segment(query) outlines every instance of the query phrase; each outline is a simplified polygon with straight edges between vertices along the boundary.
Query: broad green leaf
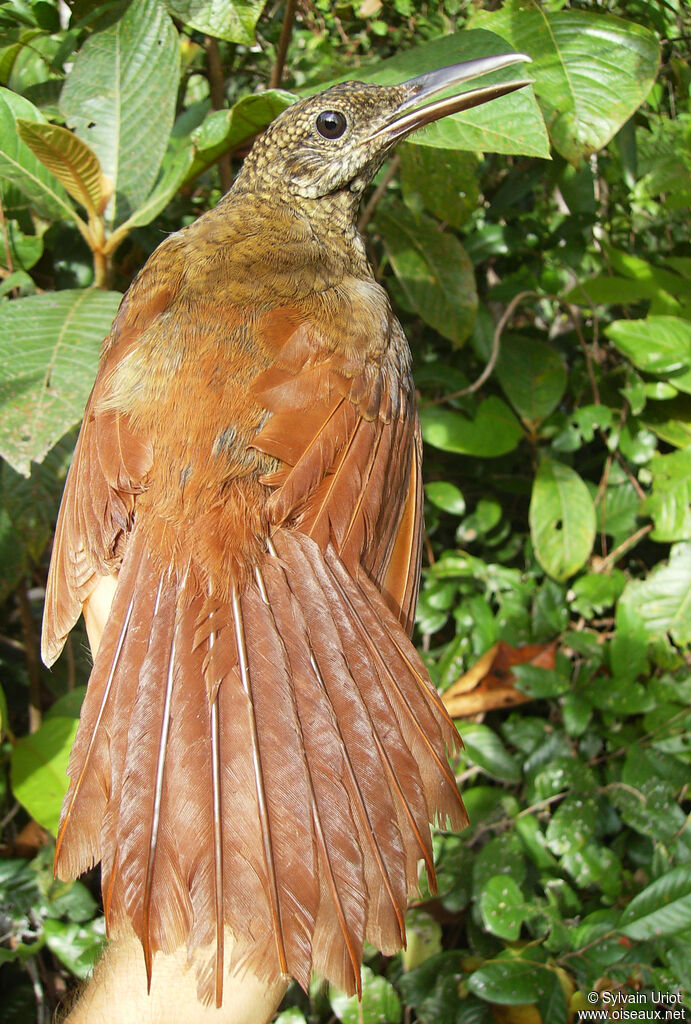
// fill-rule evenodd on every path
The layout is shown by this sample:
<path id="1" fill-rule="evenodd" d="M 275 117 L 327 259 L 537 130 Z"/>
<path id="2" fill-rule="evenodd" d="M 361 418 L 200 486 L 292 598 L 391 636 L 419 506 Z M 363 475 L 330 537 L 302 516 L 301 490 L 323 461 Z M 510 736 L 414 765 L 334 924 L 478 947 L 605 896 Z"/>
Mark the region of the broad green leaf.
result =
<path id="1" fill-rule="evenodd" d="M 31 472 L 28 478 L 18 473 L 5 461 L 0 461 L 0 565 L 4 569 L 0 575 L 0 599 L 6 597 L 32 565 L 39 564 L 53 532 L 67 469 L 74 445 L 74 438 L 69 435 L 51 449 L 42 463 L 31 465 Z"/>
<path id="2" fill-rule="evenodd" d="M 635 940 L 644 940 L 677 933 L 691 927 L 691 864 L 687 863 L 675 868 L 654 881 L 635 897 L 621 915 L 618 927 L 623 934 Z"/>
<path id="3" fill-rule="evenodd" d="M 200 32 L 235 43 L 251 46 L 255 43 L 255 27 L 267 0 L 166 0 L 166 5 L 170 12 L 184 23 Z"/>
<path id="4" fill-rule="evenodd" d="M 28 476 L 31 460 L 40 461 L 69 428 L 80 421 L 95 375 L 99 347 L 109 329 L 121 297 L 118 293 L 88 289 L 50 293 L 18 299 L 0 306 L 0 453 L 18 472 Z"/>
<path id="5" fill-rule="evenodd" d="M 53 834 L 57 832 L 62 801 L 67 789 L 68 781 L 66 772 L 71 748 L 76 734 L 78 719 L 55 717 L 44 722 L 36 732 L 18 740 L 13 748 L 11 760 L 11 775 L 12 789 L 16 798 L 36 821 Z"/>
<path id="6" fill-rule="evenodd" d="M 630 785 L 612 786 L 608 796 L 626 824 L 641 834 L 662 842 L 670 843 L 685 826 L 686 815 L 678 803 L 672 786 L 663 780 L 651 779 L 641 783 L 636 788 Z"/>
<path id="7" fill-rule="evenodd" d="M 600 698 L 610 697 L 622 686 L 628 690 L 623 681 L 631 681 L 647 672 L 648 664 L 646 655 L 648 637 L 644 622 L 635 609 L 624 601 L 620 601 L 617 606 L 615 616 L 616 629 L 608 650 L 610 667 L 615 679 L 610 687 L 599 689 L 594 703 L 601 707 Z M 610 710 L 633 713 L 634 709 L 627 708 L 625 701 L 621 700 L 621 694 L 617 694 L 612 702 L 606 705 Z M 617 709 L 617 696 L 620 700 L 620 707 Z M 647 708 L 637 708 L 636 710 L 647 710 Z"/>
<path id="8" fill-rule="evenodd" d="M 112 181 L 113 195 L 107 209 L 108 221 L 115 226 L 128 218 L 141 206 L 153 187 L 161 165 L 174 120 L 180 60 L 178 37 L 168 14 L 159 0 L 140 0 L 128 7 L 123 17 L 109 28 L 91 35 L 77 55 L 61 94 L 60 109 L 67 123 L 98 157 L 103 172 Z"/>
<path id="9" fill-rule="evenodd" d="M 410 909 L 407 913 L 405 922 L 406 934 L 406 947 L 402 954 L 403 967 L 406 972 L 414 969 L 442 951 L 442 929 L 438 921 L 422 910 Z"/>
<path id="10" fill-rule="evenodd" d="M 524 856 L 522 843 L 515 832 L 509 831 L 494 837 L 486 842 L 476 853 L 472 862 L 473 890 L 474 895 L 477 899 L 490 878 L 499 874 L 510 876 L 519 887 L 525 881 L 527 873 L 527 864 Z M 501 790 L 494 789 L 497 799 L 488 817 L 490 822 L 495 815 L 497 803 L 504 803 Z M 468 810 L 470 819 L 476 827 L 480 824 L 482 817 L 471 810 L 472 802 Z"/>
<path id="11" fill-rule="evenodd" d="M 523 921 L 530 913 L 530 908 L 516 882 L 509 875 L 494 875 L 487 883 L 479 897 L 479 905 L 484 925 L 491 933 L 509 941 L 514 941 L 518 939 Z"/>
<path id="12" fill-rule="evenodd" d="M 589 619 L 597 615 L 602 615 L 604 611 L 615 603 L 624 588 L 626 577 L 624 573 L 616 569 L 610 574 L 586 574 L 575 580 L 570 592 L 570 600 L 572 608 L 577 614 Z"/>
<path id="13" fill-rule="evenodd" d="M 552 12 L 537 0 L 509 0 L 497 11 L 478 11 L 471 20 L 470 27 L 485 27 L 504 37 L 515 49 L 532 57 L 529 73 L 535 80 L 535 89 L 554 147 L 572 164 L 606 145 L 646 98 L 655 79 L 660 59 L 659 45 L 651 32 L 632 21 L 589 11 L 563 10 Z"/>
<path id="14" fill-rule="evenodd" d="M 275 1019 L 274 1024 L 307 1024 L 304 1014 L 296 1007 L 290 1007 L 279 1014 Z"/>
<path id="15" fill-rule="evenodd" d="M 631 581 L 625 589 L 620 600 L 642 619 L 650 637 L 669 635 L 680 647 L 691 643 L 691 550 L 691 542 L 683 542 L 672 546 L 668 563 L 659 563 L 645 580 Z"/>
<path id="16" fill-rule="evenodd" d="M 548 574 L 559 581 L 567 580 L 585 563 L 591 552 L 595 536 L 596 518 L 592 499 L 584 482 L 574 470 L 560 462 L 544 457 L 540 463 L 534 482 L 530 506 L 530 523 L 531 535 L 538 560 Z"/>
<path id="17" fill-rule="evenodd" d="M 12 183 L 26 195 L 38 213 L 49 219 L 59 220 L 64 217 L 74 219 L 76 214 L 64 189 L 54 176 L 38 159 L 19 137 L 16 121 L 19 117 L 40 122 L 44 119 L 39 111 L 29 101 L 2 87 L 0 91 L 0 177 Z"/>
<path id="18" fill-rule="evenodd" d="M 525 155 L 549 158 L 549 145 L 543 120 L 531 89 L 524 88 L 493 101 L 442 119 L 409 137 L 410 143 L 442 148 Z M 367 68 L 357 69 L 358 80 L 384 85 L 396 84 L 427 71 L 463 61 L 507 52 L 506 42 L 492 31 L 478 29 L 453 33 L 427 42 Z M 468 88 L 508 81 L 517 81 L 532 77 L 532 64 L 525 68 L 517 64 L 468 83 Z M 352 70 L 337 80 L 353 79 Z"/>
<path id="19" fill-rule="evenodd" d="M 459 980 L 464 974 L 463 962 L 464 956 L 460 950 L 452 950 L 430 958 L 413 970 L 402 975 L 398 981 L 399 988 L 406 1003 L 415 1008 L 417 1020 L 424 1024 L 471 1024 L 492 1024 L 493 1019 L 480 1016 L 469 1018 L 460 1015 L 459 1000 Z M 471 1001 L 465 998 L 463 1006 Z"/>
<path id="20" fill-rule="evenodd" d="M 47 946 L 70 971 L 79 978 L 84 979 L 90 975 L 106 940 L 104 918 L 98 918 L 93 921 L 81 924 L 75 921 L 64 921 L 49 919 L 45 921 L 43 930 Z"/>
<path id="21" fill-rule="evenodd" d="M 495 371 L 504 392 L 515 409 L 525 422 L 538 423 L 547 417 L 558 405 L 566 388 L 567 374 L 563 359 L 552 346 L 541 340 L 512 334 L 504 336 L 501 350 Z"/>
<path id="22" fill-rule="evenodd" d="M 297 97 L 292 93 L 282 90 L 268 90 L 264 92 L 243 97 L 229 109 L 214 111 L 208 114 L 202 123 L 192 133 L 193 159 L 186 177 L 191 180 L 216 161 L 219 156 L 249 142 L 284 110 L 295 102 Z"/>
<path id="23" fill-rule="evenodd" d="M 664 376 L 691 366 L 691 322 L 672 316 L 650 316 L 641 320 L 617 320 L 608 325 L 605 332 L 620 352 L 628 358 L 640 369 L 649 373 Z"/>
<path id="24" fill-rule="evenodd" d="M 471 991 L 487 1001 L 504 1005 L 517 1005 L 534 1004 L 551 986 L 551 972 L 540 963 L 519 957 L 503 957 L 486 964 L 469 977 L 468 984 Z"/>
<path id="25" fill-rule="evenodd" d="M 332 1010 L 336 1017 L 345 1024 L 398 1024 L 402 1016 L 401 1004 L 393 985 L 382 976 L 375 975 L 371 968 L 364 966 L 362 970 L 362 1001 L 355 995 L 349 997 L 334 989 L 330 990 L 329 998 Z"/>
<path id="26" fill-rule="evenodd" d="M 191 148 L 184 148 L 168 158 L 168 153 L 164 160 L 159 177 L 150 194 L 138 208 L 134 214 L 114 231 L 108 240 L 107 251 L 112 252 L 133 228 L 149 224 L 165 207 L 189 176 L 189 170 L 193 160 L 193 152 Z"/>
<path id="27" fill-rule="evenodd" d="M 655 454 L 648 465 L 652 475 L 652 494 L 644 502 L 643 511 L 651 515 L 655 524 L 651 537 L 659 542 L 691 539 L 691 450 L 686 449 L 663 455 Z"/>
<path id="28" fill-rule="evenodd" d="M 567 692 L 570 686 L 569 679 L 557 671 L 539 666 L 525 663 L 513 666 L 512 671 L 516 679 L 516 687 L 522 692 L 534 699 L 543 699 L 549 697 L 555 697 Z"/>
<path id="29" fill-rule="evenodd" d="M 470 260 L 457 238 L 449 232 L 440 232 L 438 223 L 423 215 L 418 217 L 398 207 L 395 213 L 384 210 L 377 213 L 376 228 L 381 232 L 385 248 L 395 274 L 399 302 L 456 345 L 460 345 L 470 336 L 475 320 L 478 302 L 473 268 Z"/>
<path id="30" fill-rule="evenodd" d="M 579 849 L 570 848 L 562 857 L 562 865 L 580 888 L 597 887 L 608 897 L 615 898 L 620 893 L 622 886 L 621 876 L 622 872 L 621 862 L 615 852 L 592 841 Z"/>
<path id="31" fill-rule="evenodd" d="M 17 129 L 22 140 L 61 183 L 70 195 L 86 209 L 90 216 L 97 217 L 102 211 L 109 194 L 109 186 L 104 180 L 98 159 L 88 145 L 67 129 L 56 125 L 17 119 Z"/>
<path id="32" fill-rule="evenodd" d="M 462 516 L 465 512 L 466 506 L 462 493 L 458 487 L 448 481 L 431 481 L 425 485 L 425 493 L 429 501 L 438 508 L 457 516 Z"/>
<path id="33" fill-rule="evenodd" d="M 44 246 L 42 235 L 34 234 L 24 234 L 16 220 L 5 220 L 3 244 L 0 248 L 0 265 L 9 269 L 10 262 L 15 272 L 19 270 L 27 271 L 33 267 L 42 255 Z M 3 276 L 3 285 L 6 286 L 7 278 Z"/>
<path id="34" fill-rule="evenodd" d="M 494 730 L 481 723 L 462 723 L 460 730 L 464 746 L 464 754 L 469 761 L 479 767 L 489 775 L 500 780 L 510 782 L 519 782 L 521 775 L 519 764 L 515 758 L 507 750 Z"/>
<path id="35" fill-rule="evenodd" d="M 578 794 L 566 798 L 555 811 L 547 827 L 546 842 L 550 850 L 558 856 L 584 847 L 594 836 L 598 819 L 598 807 L 594 798 Z"/>
<path id="36" fill-rule="evenodd" d="M 422 437 L 431 445 L 442 450 L 484 458 L 498 457 L 515 449 L 523 436 L 523 432 L 511 410 L 499 399 L 493 396 L 480 403 L 473 421 L 459 412 L 430 405 L 421 409 Z"/>
<path id="37" fill-rule="evenodd" d="M 686 395 L 680 395 L 671 401 L 648 403 L 642 417 L 643 423 L 657 436 L 676 448 L 685 448 L 691 446 L 691 398 Z"/>
<path id="38" fill-rule="evenodd" d="M 443 149 L 422 145 L 403 145 L 400 150 L 401 165 L 400 169 L 401 185 L 404 199 L 408 207 L 417 214 L 424 209 L 442 221 L 456 227 L 462 227 L 476 209 L 479 195 L 478 159 L 476 154 L 461 150 Z"/>

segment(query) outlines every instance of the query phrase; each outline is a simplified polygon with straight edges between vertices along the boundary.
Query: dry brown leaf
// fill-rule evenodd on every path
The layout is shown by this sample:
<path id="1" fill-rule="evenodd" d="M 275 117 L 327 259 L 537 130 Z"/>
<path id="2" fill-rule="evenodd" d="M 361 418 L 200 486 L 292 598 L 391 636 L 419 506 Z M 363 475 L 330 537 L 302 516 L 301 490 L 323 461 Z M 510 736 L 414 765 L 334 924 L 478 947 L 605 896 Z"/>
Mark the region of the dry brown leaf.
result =
<path id="1" fill-rule="evenodd" d="M 518 664 L 529 664 L 548 669 L 554 669 L 557 640 L 547 644 L 533 644 L 515 648 L 501 641 L 491 648 L 441 696 L 449 714 L 453 717 L 467 717 L 499 708 L 516 706 L 533 699 L 516 688 L 512 667 Z"/>

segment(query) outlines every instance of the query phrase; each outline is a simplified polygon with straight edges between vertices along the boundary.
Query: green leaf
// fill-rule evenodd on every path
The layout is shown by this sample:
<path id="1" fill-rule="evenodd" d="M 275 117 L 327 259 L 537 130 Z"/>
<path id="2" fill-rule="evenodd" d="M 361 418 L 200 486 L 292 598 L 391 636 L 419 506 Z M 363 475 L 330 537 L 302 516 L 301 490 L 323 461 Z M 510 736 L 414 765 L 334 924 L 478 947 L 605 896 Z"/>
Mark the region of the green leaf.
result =
<path id="1" fill-rule="evenodd" d="M 406 947 L 401 954 L 404 971 L 411 971 L 442 951 L 442 931 L 440 923 L 422 910 L 410 909 L 406 916 Z"/>
<path id="2" fill-rule="evenodd" d="M 5 234 L 3 240 L 3 244 L 0 248 L 0 264 L 9 270 L 9 265 L 13 266 L 15 273 L 19 267 L 24 271 L 28 271 L 40 258 L 43 252 L 44 244 L 42 235 L 24 234 L 16 220 L 12 219 L 5 222 Z M 8 278 L 3 275 L 2 285 L 6 288 Z"/>
<path id="3" fill-rule="evenodd" d="M 71 972 L 81 979 L 87 978 L 90 974 L 105 942 L 105 919 L 99 918 L 85 925 L 73 921 L 65 922 L 53 919 L 46 920 L 43 928 L 47 946 Z"/>
<path id="4" fill-rule="evenodd" d="M 567 691 L 570 687 L 569 679 L 556 670 L 544 668 L 540 666 L 525 663 L 514 665 L 512 671 L 516 679 L 517 689 L 535 699 L 541 699 L 559 696 Z"/>
<path id="5" fill-rule="evenodd" d="M 33 464 L 28 478 L 20 475 L 5 460 L 0 463 L 0 560 L 3 572 L 0 578 L 0 599 L 11 593 L 21 577 L 34 565 L 39 564 L 53 532 L 67 469 L 74 445 L 74 437 L 68 436 L 52 448 L 41 465 Z"/>
<path id="6" fill-rule="evenodd" d="M 615 570 L 610 574 L 586 574 L 575 581 L 571 589 L 570 599 L 572 608 L 577 614 L 589 619 L 596 615 L 600 615 L 616 602 L 624 588 L 626 581 L 626 575 L 621 570 Z"/>
<path id="7" fill-rule="evenodd" d="M 292 1007 L 285 1010 L 276 1017 L 274 1024 L 307 1024 L 304 1014 L 296 1007 Z"/>
<path id="8" fill-rule="evenodd" d="M 437 507 L 456 516 L 464 515 L 466 507 L 461 490 L 453 484 L 446 481 L 433 481 L 425 484 L 425 493 L 429 501 Z"/>
<path id="9" fill-rule="evenodd" d="M 523 431 L 510 409 L 498 398 L 491 396 L 480 403 L 474 419 L 470 420 L 459 412 L 434 406 L 422 407 L 420 414 L 423 438 L 431 445 L 442 450 L 484 458 L 498 457 L 515 449 L 523 436 Z"/>
<path id="10" fill-rule="evenodd" d="M 560 462 L 543 456 L 534 481 L 530 506 L 530 523 L 531 535 L 538 560 L 547 573 L 558 581 L 566 580 L 584 564 L 590 555 L 595 536 L 596 518 L 592 499 L 584 482 L 574 470 Z"/>
<path id="11" fill-rule="evenodd" d="M 616 629 L 609 646 L 609 657 L 610 667 L 621 687 L 624 680 L 630 681 L 647 672 L 648 665 L 646 654 L 648 637 L 645 624 L 635 608 L 621 600 L 617 606 L 615 617 Z M 609 704 L 610 710 L 616 710 L 616 706 Z M 617 686 L 607 688 L 603 695 Z M 626 708 L 622 706 L 620 710 L 625 713 Z"/>
<path id="12" fill-rule="evenodd" d="M 214 111 L 208 114 L 202 123 L 192 132 L 193 160 L 187 174 L 187 180 L 194 178 L 215 162 L 222 154 L 233 150 L 249 142 L 284 110 L 295 102 L 297 97 L 286 90 L 275 89 L 243 97 L 229 109 Z"/>
<path id="13" fill-rule="evenodd" d="M 510 334 L 504 336 L 501 351 L 495 371 L 504 393 L 523 420 L 530 423 L 538 423 L 547 417 L 559 404 L 566 388 L 567 374 L 563 359 L 552 346 L 539 339 Z"/>
<path id="14" fill-rule="evenodd" d="M 651 534 L 652 539 L 659 541 L 673 541 L 691 538 L 691 450 L 683 450 L 664 455 L 655 454 L 648 465 L 652 475 L 652 493 L 643 504 L 643 510 L 653 517 L 655 527 Z"/>
<path id="15" fill-rule="evenodd" d="M 93 382 L 100 345 L 108 331 L 121 297 L 118 293 L 95 290 L 68 290 L 23 298 L 0 306 L 0 453 L 18 472 L 28 476 L 31 460 L 40 461 L 65 432 L 80 420 Z"/>
<path id="16" fill-rule="evenodd" d="M 365 966 L 362 970 L 362 1003 L 358 1001 L 357 995 L 349 997 L 334 989 L 330 990 L 329 999 L 333 1013 L 345 1024 L 398 1024 L 402 1016 L 400 1001 L 393 986 L 384 977 L 375 975 L 371 969 Z"/>
<path id="17" fill-rule="evenodd" d="M 55 835 L 58 828 L 61 805 L 68 786 L 67 769 L 70 751 L 76 734 L 78 719 L 55 717 L 43 723 L 36 732 L 18 740 L 13 749 L 11 761 L 11 775 L 12 787 L 15 797 L 38 823 Z"/>
<path id="18" fill-rule="evenodd" d="M 621 915 L 618 927 L 623 934 L 635 940 L 645 940 L 667 935 L 672 935 L 691 927 L 691 864 L 687 863 L 675 868 L 653 882 L 635 897 Z"/>
<path id="19" fill-rule="evenodd" d="M 691 445 L 691 399 L 686 395 L 680 395 L 675 399 L 661 403 L 649 402 L 646 408 L 643 420 L 645 425 L 660 438 L 675 447 L 684 448 Z"/>
<path id="20" fill-rule="evenodd" d="M 688 367 L 691 363 L 691 322 L 672 316 L 650 316 L 641 320 L 622 320 L 614 321 L 606 327 L 605 332 L 622 354 L 629 358 L 634 365 L 645 372 L 663 376 Z"/>
<path id="21" fill-rule="evenodd" d="M 60 108 L 67 123 L 98 157 L 103 171 L 112 182 L 113 196 L 106 213 L 109 222 L 116 225 L 130 217 L 143 203 L 154 186 L 173 125 L 178 87 L 180 57 L 178 37 L 168 14 L 159 0 L 141 0 L 129 6 L 122 17 L 109 28 L 91 35 L 77 55 L 61 93 Z"/>
<path id="22" fill-rule="evenodd" d="M 484 925 L 491 933 L 510 941 L 514 941 L 518 939 L 523 921 L 530 913 L 530 908 L 526 903 L 524 896 L 516 882 L 509 875 L 495 875 L 488 881 L 480 895 L 479 904 Z"/>
<path id="23" fill-rule="evenodd" d="M 166 5 L 172 14 L 188 26 L 208 35 L 235 43 L 251 46 L 255 43 L 255 27 L 267 0 L 166 0 Z"/>
<path id="24" fill-rule="evenodd" d="M 459 1024 L 467 1019 L 459 1014 L 463 1013 L 459 1006 L 459 980 L 464 974 L 462 952 L 455 950 L 436 955 L 427 960 L 420 966 L 401 977 L 398 983 L 405 1002 L 415 1008 L 417 1019 L 423 1024 Z M 474 1024 L 492 1024 L 491 1019 L 480 1016 L 472 1018 Z M 469 1001 L 464 999 L 463 1006 Z"/>
<path id="25" fill-rule="evenodd" d="M 437 223 L 424 216 L 417 217 L 400 207 L 394 213 L 384 210 L 377 212 L 376 225 L 382 235 L 384 246 L 396 276 L 398 300 L 408 310 L 418 315 L 443 336 L 459 346 L 470 336 L 476 316 L 478 302 L 473 268 L 470 260 L 457 238 L 449 232 L 441 232 Z"/>
<path id="26" fill-rule="evenodd" d="M 479 196 L 478 159 L 476 154 L 458 150 L 445 150 L 423 145 L 403 145 L 400 150 L 401 165 L 400 172 L 402 193 L 407 206 L 416 214 L 424 209 L 442 221 L 458 228 L 464 225 L 476 208 Z"/>
<path id="27" fill-rule="evenodd" d="M 0 178 L 11 182 L 25 194 L 39 214 L 50 219 L 58 220 L 64 217 L 74 220 L 77 216 L 64 189 L 54 176 L 20 139 L 16 122 L 18 117 L 41 122 L 43 118 L 39 111 L 29 101 L 2 87 L 0 91 Z"/>
<path id="28" fill-rule="evenodd" d="M 107 186 L 104 182 L 98 158 L 88 145 L 67 129 L 56 125 L 17 119 L 17 128 L 21 139 L 47 168 L 53 173 L 70 195 L 80 203 L 92 217 L 99 217 L 107 198 Z"/>
<path id="29" fill-rule="evenodd" d="M 474 764 L 481 768 L 489 775 L 503 781 L 512 782 L 520 781 L 521 773 L 519 763 L 505 748 L 496 732 L 487 726 L 477 723 L 463 723 L 461 731 L 466 757 Z"/>
<path id="30" fill-rule="evenodd" d="M 486 27 L 504 37 L 515 49 L 531 56 L 530 74 L 535 80 L 535 89 L 554 147 L 573 164 L 605 146 L 645 99 L 655 79 L 660 59 L 659 45 L 651 32 L 631 21 L 588 11 L 564 10 L 552 12 L 536 0 L 508 0 L 498 12 L 479 11 L 469 20 L 470 27 Z"/>
<path id="31" fill-rule="evenodd" d="M 642 619 L 649 636 L 663 636 L 668 633 L 676 643 L 683 647 L 691 642 L 691 588 L 688 583 L 691 578 L 691 542 L 675 544 L 671 549 L 669 562 L 658 564 L 645 580 L 630 582 L 625 589 L 620 600 Z"/>
<path id="32" fill-rule="evenodd" d="M 594 798 L 580 795 L 569 796 L 562 802 L 553 815 L 549 823 L 546 834 L 546 842 L 552 852 L 559 856 L 582 848 L 593 838 L 598 820 L 598 809 Z"/>
<path id="33" fill-rule="evenodd" d="M 165 207 L 173 196 L 187 179 L 193 160 L 192 148 L 186 148 L 164 159 L 159 177 L 152 191 L 132 216 L 117 228 L 109 239 L 109 251 L 113 251 L 129 232 L 135 228 L 149 224 Z"/>
<path id="34" fill-rule="evenodd" d="M 549 158 L 549 147 L 544 123 L 532 92 L 529 88 L 523 88 L 493 101 L 444 118 L 411 136 L 409 143 L 442 148 L 525 155 Z M 480 29 L 449 34 L 427 42 L 367 68 L 357 69 L 358 80 L 384 85 L 396 84 L 427 71 L 463 61 L 507 52 L 506 41 L 492 32 Z M 521 80 L 524 76 L 519 66 L 513 66 L 482 77 L 482 85 Z M 336 81 L 352 79 L 353 75 L 350 71 Z M 468 88 L 477 88 L 478 82 L 473 81 Z"/>
<path id="35" fill-rule="evenodd" d="M 676 800 L 674 791 L 669 783 L 657 778 L 641 782 L 637 788 L 627 784 L 620 787 L 613 784 L 609 792 L 610 799 L 625 823 L 640 834 L 662 842 L 670 843 L 684 828 L 686 816 Z"/>
<path id="36" fill-rule="evenodd" d="M 540 963 L 517 957 L 504 957 L 486 964 L 470 976 L 468 983 L 470 990 L 478 996 L 487 1001 L 504 1005 L 519 1005 L 534 1004 L 546 992 L 551 990 L 551 972 Z"/>

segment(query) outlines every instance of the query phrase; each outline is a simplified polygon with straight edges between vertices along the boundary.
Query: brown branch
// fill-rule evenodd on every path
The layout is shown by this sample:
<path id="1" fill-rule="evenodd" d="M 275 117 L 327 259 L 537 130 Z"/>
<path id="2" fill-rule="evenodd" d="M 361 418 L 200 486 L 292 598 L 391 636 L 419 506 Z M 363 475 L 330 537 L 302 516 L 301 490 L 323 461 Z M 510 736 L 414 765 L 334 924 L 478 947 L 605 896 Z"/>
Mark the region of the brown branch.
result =
<path id="1" fill-rule="evenodd" d="M 601 573 L 605 572 L 627 551 L 634 546 L 646 535 L 651 532 L 653 528 L 652 524 L 646 524 L 622 542 L 591 570 L 595 573 Z"/>
<path id="2" fill-rule="evenodd" d="M 276 89 L 280 87 L 282 79 L 288 47 L 291 39 L 297 4 L 297 0 L 287 0 L 284 15 L 281 33 L 276 54 L 276 58 L 269 81 L 269 88 Z"/>
<path id="3" fill-rule="evenodd" d="M 29 732 L 33 734 L 39 727 L 42 719 L 40 698 L 41 678 L 40 662 L 38 651 L 38 639 L 31 607 L 25 583 L 23 580 L 17 589 L 17 594 L 24 645 L 24 652 L 29 682 Z"/>
<path id="4" fill-rule="evenodd" d="M 462 389 L 425 404 L 441 404 L 473 393 L 478 390 L 487 379 L 491 376 L 499 356 L 501 336 L 507 324 L 511 319 L 518 305 L 525 299 L 531 297 L 537 298 L 541 297 L 539 293 L 532 291 L 525 291 L 516 295 L 511 301 L 502 315 L 495 328 L 489 360 L 481 374 L 473 383 Z"/>
<path id="5" fill-rule="evenodd" d="M 226 106 L 225 88 L 223 71 L 218 42 L 214 37 L 205 36 L 205 45 L 208 62 L 208 73 L 211 103 L 214 110 L 223 110 Z M 218 165 L 222 191 L 227 192 L 231 187 L 233 178 L 231 158 L 229 153 L 223 153 L 218 160 Z"/>
<path id="6" fill-rule="evenodd" d="M 395 155 L 390 161 L 388 166 L 379 184 L 374 190 L 363 210 L 358 221 L 357 228 L 361 235 L 365 231 L 375 212 L 377 205 L 400 166 L 400 155 Z"/>

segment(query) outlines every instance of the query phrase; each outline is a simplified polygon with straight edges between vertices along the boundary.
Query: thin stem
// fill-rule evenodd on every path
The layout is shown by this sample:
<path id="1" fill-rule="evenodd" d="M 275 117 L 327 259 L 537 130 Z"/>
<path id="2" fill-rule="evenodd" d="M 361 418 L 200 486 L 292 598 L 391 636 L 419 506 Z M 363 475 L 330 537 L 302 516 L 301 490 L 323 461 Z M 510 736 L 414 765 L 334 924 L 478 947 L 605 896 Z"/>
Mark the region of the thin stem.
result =
<path id="1" fill-rule="evenodd" d="M 653 524 L 646 524 L 622 542 L 611 552 L 604 558 L 591 571 L 598 573 L 606 572 L 624 553 L 634 546 L 646 535 L 653 529 Z"/>
<path id="2" fill-rule="evenodd" d="M 280 87 L 282 79 L 288 47 L 291 39 L 297 4 L 297 0 L 287 0 L 284 15 L 281 33 L 276 54 L 276 59 L 271 74 L 269 82 L 269 88 L 276 89 Z"/>
<path id="3" fill-rule="evenodd" d="M 22 581 L 17 590 L 17 597 L 23 636 L 25 657 L 29 682 L 29 732 L 34 733 L 40 726 L 42 718 L 40 695 L 41 680 L 40 664 L 38 652 L 38 639 L 25 581 Z"/>
<path id="4" fill-rule="evenodd" d="M 471 384 L 465 388 L 425 404 L 441 404 L 473 393 L 478 390 L 491 375 L 494 369 L 499 355 L 501 336 L 507 324 L 511 319 L 518 305 L 527 298 L 537 298 L 541 297 L 539 293 L 529 290 L 517 294 L 511 301 L 502 315 L 495 329 L 489 360 L 479 377 Z"/>
<path id="5" fill-rule="evenodd" d="M 379 185 L 376 187 L 361 214 L 357 226 L 358 230 L 362 235 L 373 216 L 379 201 L 393 178 L 396 174 L 400 165 L 400 156 L 397 154 L 391 159 Z"/>
<path id="6" fill-rule="evenodd" d="M 218 42 L 214 37 L 205 36 L 205 44 L 208 60 L 210 96 L 213 110 L 222 110 L 226 107 L 224 77 Z M 226 152 L 219 157 L 218 164 L 221 183 L 221 187 L 224 193 L 230 189 L 233 179 L 232 167 L 230 154 Z"/>

